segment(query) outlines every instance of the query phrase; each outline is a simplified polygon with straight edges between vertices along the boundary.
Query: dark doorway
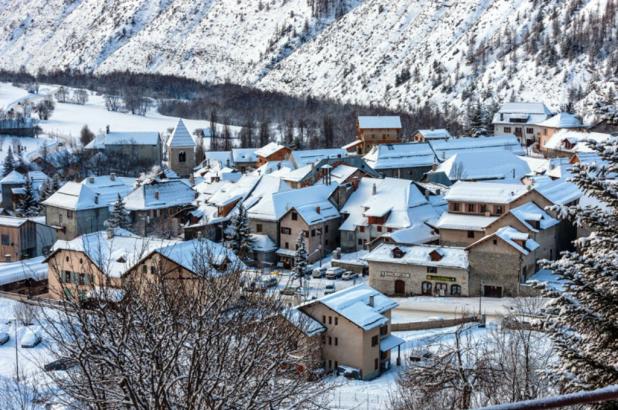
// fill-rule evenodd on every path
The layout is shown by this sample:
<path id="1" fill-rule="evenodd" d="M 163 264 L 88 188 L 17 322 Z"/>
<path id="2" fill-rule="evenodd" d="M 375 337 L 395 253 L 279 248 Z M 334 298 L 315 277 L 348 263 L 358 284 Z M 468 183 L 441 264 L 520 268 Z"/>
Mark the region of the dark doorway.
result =
<path id="1" fill-rule="evenodd" d="M 494 286 L 484 285 L 483 292 L 485 297 L 492 297 L 501 298 L 502 296 L 502 287 L 498 286 Z"/>
<path id="2" fill-rule="evenodd" d="M 402 280 L 395 280 L 395 285 L 394 283 L 395 289 L 395 294 L 398 295 L 405 295 L 405 282 Z"/>

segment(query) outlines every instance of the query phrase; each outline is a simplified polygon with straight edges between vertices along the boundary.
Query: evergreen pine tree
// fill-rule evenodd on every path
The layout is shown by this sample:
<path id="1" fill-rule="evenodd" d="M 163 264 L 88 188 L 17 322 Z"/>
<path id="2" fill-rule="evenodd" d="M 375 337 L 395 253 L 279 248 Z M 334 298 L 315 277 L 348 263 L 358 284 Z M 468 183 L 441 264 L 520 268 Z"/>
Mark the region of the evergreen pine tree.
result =
<path id="1" fill-rule="evenodd" d="M 6 176 L 15 169 L 15 161 L 11 147 L 10 146 L 6 157 L 5 158 L 3 165 L 3 177 Z"/>
<path id="2" fill-rule="evenodd" d="M 32 183 L 32 179 L 26 176 L 24 187 L 24 193 L 22 199 L 18 203 L 16 211 L 18 216 L 23 217 L 29 217 L 38 216 L 40 213 L 40 208 L 38 200 L 35 195 Z"/>
<path id="3" fill-rule="evenodd" d="M 475 137 L 487 134 L 487 130 L 485 126 L 485 117 L 483 108 L 480 102 L 478 100 L 475 104 L 471 104 L 468 110 L 468 135 Z"/>
<path id="4" fill-rule="evenodd" d="M 300 277 L 304 276 L 307 266 L 307 257 L 308 257 L 305 244 L 304 238 L 304 234 L 302 231 L 299 235 L 297 242 L 297 249 L 294 256 L 294 266 L 293 270 L 296 276 Z"/>
<path id="5" fill-rule="evenodd" d="M 117 228 L 130 229 L 131 225 L 128 212 L 126 210 L 122 199 L 118 193 L 117 199 L 113 206 L 113 209 L 109 217 L 105 223 L 108 228 Z"/>
<path id="6" fill-rule="evenodd" d="M 253 252 L 253 241 L 251 234 L 246 208 L 241 204 L 238 209 L 238 213 L 233 217 L 227 230 L 226 241 L 227 247 L 236 253 L 238 257 L 244 260 L 250 258 Z"/>
<path id="7" fill-rule="evenodd" d="M 564 290 L 558 291 L 545 288 L 545 293 L 552 298 L 549 308 L 559 313 L 549 317 L 547 329 L 558 353 L 560 360 L 552 374 L 556 375 L 564 391 L 588 390 L 618 384 L 618 368 L 616 364 L 616 355 L 618 351 L 618 261 L 616 257 L 618 250 L 618 187 L 612 179 L 618 172 L 618 140 L 615 139 L 602 145 L 591 145 L 599 154 L 605 164 L 593 163 L 574 165 L 572 181 L 588 195 L 600 201 L 604 206 L 576 206 L 554 207 L 561 217 L 571 220 L 589 230 L 590 234 L 575 241 L 575 250 L 563 253 L 561 259 L 549 264 L 549 268 L 565 281 Z M 607 402 L 598 408 L 614 408 L 618 403 Z"/>

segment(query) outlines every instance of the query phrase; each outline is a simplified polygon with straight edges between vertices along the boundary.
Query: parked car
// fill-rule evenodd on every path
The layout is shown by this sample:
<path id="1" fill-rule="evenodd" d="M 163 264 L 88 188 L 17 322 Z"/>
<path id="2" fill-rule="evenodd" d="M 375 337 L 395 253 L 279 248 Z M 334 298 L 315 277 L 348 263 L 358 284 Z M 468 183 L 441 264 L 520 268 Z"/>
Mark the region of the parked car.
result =
<path id="1" fill-rule="evenodd" d="M 350 271 L 347 271 L 343 273 L 341 279 L 344 280 L 351 280 L 355 279 L 359 277 L 358 273 Z"/>
<path id="2" fill-rule="evenodd" d="M 327 268 L 325 267 L 320 267 L 322 268 L 317 268 L 313 269 L 312 273 L 312 277 L 315 278 L 322 278 L 327 270 Z"/>
<path id="3" fill-rule="evenodd" d="M 258 279 L 257 284 L 256 284 L 258 288 L 262 290 L 267 290 L 265 289 L 273 287 L 277 286 L 278 282 L 278 278 L 275 276 L 263 276 Z"/>
<path id="4" fill-rule="evenodd" d="M 0 345 L 7 343 L 10 338 L 10 337 L 8 333 L 4 331 L 0 331 Z"/>
<path id="5" fill-rule="evenodd" d="M 21 347 L 24 348 L 32 348 L 38 345 L 42 340 L 41 336 L 39 335 L 38 331 L 30 329 L 27 329 L 25 333 L 22 335 L 21 340 Z"/>
<path id="6" fill-rule="evenodd" d="M 78 362 L 76 360 L 66 357 L 64 357 L 44 365 L 44 371 L 48 372 L 53 371 L 65 371 L 77 365 Z"/>
<path id="7" fill-rule="evenodd" d="M 325 275 L 327 279 L 336 279 L 341 278 L 341 277 L 345 270 L 343 268 L 337 267 L 332 267 L 327 270 Z"/>
<path id="8" fill-rule="evenodd" d="M 286 286 L 279 291 L 281 295 L 292 296 L 293 296 L 297 293 L 300 288 L 301 287 L 291 286 Z"/>
<path id="9" fill-rule="evenodd" d="M 331 294 L 336 292 L 335 284 L 328 284 L 325 286 L 324 295 L 326 295 Z"/>

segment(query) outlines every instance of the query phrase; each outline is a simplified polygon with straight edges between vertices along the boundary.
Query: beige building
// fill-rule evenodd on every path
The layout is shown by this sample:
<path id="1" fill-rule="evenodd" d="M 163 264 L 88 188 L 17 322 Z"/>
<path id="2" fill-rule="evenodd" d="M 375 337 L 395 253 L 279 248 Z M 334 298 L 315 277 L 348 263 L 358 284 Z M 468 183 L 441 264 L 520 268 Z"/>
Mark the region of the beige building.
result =
<path id="1" fill-rule="evenodd" d="M 538 136 L 539 149 L 547 155 L 548 151 L 545 147 L 546 143 L 553 137 L 553 135 L 562 130 L 568 129 L 576 131 L 582 131 L 586 128 L 582 124 L 581 120 L 574 115 L 569 113 L 561 112 L 540 123 L 539 126 L 540 128 Z"/>
<path id="2" fill-rule="evenodd" d="M 539 136 L 544 128 L 539 125 L 548 119 L 554 114 L 542 103 L 532 102 L 507 102 L 502 105 L 500 109 L 494 116 L 492 122 L 495 134 L 514 134 L 520 141 L 523 145 L 528 146 L 533 144 L 539 140 Z"/>
<path id="3" fill-rule="evenodd" d="M 420 129 L 415 133 L 413 135 L 411 140 L 415 142 L 423 142 L 430 141 L 432 142 L 438 140 L 447 140 L 452 137 L 449 131 L 445 129 Z"/>
<path id="4" fill-rule="evenodd" d="M 343 147 L 349 152 L 351 151 L 360 154 L 367 154 L 374 146 L 382 144 L 393 144 L 402 142 L 402 128 L 400 116 L 359 116 L 357 120 L 356 127 L 357 137 L 356 141 Z"/>
<path id="5" fill-rule="evenodd" d="M 398 304 L 365 284 L 357 285 L 300 305 L 298 309 L 323 325 L 325 329 L 321 334 L 321 354 L 323 366 L 327 371 L 331 371 L 343 368 L 356 374 L 359 379 L 368 380 L 376 377 L 391 367 L 391 350 L 403 344 L 404 340 L 391 334 L 391 312 Z M 398 349 L 396 364 L 400 364 L 400 353 Z"/>
<path id="6" fill-rule="evenodd" d="M 462 296 L 469 296 L 469 271 L 468 252 L 462 248 L 455 248 L 425 245 L 408 247 L 383 244 L 362 258 L 368 262 L 369 270 L 369 285 L 387 295 L 407 296 L 416 295 Z"/>
<path id="7" fill-rule="evenodd" d="M 195 156 L 196 150 L 196 143 L 182 120 L 180 118 L 172 134 L 166 143 L 167 155 L 169 168 L 175 172 L 178 176 L 185 177 L 192 175 L 193 170 L 196 166 L 196 160 Z"/>

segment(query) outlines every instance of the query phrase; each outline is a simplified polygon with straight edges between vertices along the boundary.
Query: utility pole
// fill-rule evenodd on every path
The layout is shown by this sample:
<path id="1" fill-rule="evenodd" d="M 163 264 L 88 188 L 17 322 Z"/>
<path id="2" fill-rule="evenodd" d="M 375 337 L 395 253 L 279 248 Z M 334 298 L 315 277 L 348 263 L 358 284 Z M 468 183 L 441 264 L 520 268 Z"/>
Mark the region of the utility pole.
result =
<path id="1" fill-rule="evenodd" d="M 482 303 L 483 285 L 483 281 L 481 281 L 480 284 L 479 302 L 479 318 L 478 318 L 480 321 L 482 314 Z"/>
<path id="2" fill-rule="evenodd" d="M 14 319 L 15 339 L 15 348 L 16 368 L 16 379 L 19 384 L 19 367 L 18 348 L 18 342 L 17 323 L 17 318 Z"/>

